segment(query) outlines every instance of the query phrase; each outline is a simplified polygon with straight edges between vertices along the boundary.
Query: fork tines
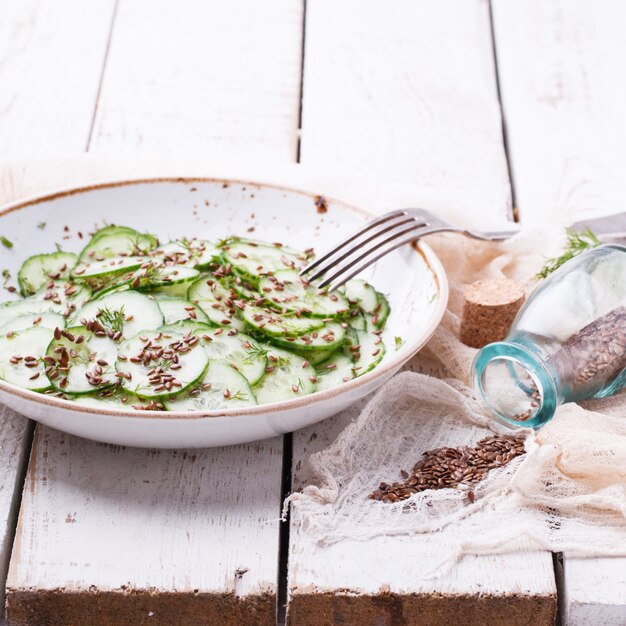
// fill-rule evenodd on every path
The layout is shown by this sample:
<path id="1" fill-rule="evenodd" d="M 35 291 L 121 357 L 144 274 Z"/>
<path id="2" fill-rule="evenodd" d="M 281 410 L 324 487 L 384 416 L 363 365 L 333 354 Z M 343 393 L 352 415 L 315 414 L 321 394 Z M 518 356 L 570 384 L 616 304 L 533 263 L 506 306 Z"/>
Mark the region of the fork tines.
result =
<path id="1" fill-rule="evenodd" d="M 399 210 L 384 215 L 369 222 L 358 232 L 343 241 L 334 248 L 305 267 L 300 273 L 311 282 L 325 275 L 324 280 L 319 284 L 319 288 L 327 288 L 331 291 L 339 287 L 378 259 L 394 249 L 416 239 L 420 230 L 429 226 L 425 219 L 410 214 L 405 210 Z"/>

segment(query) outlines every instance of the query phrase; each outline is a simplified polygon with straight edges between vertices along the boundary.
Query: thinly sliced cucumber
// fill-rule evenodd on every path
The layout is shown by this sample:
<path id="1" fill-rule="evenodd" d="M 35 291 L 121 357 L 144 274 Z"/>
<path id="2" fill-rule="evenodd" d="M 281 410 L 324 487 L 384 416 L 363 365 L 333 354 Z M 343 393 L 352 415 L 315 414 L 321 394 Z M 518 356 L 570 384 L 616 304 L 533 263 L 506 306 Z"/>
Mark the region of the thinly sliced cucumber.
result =
<path id="1" fill-rule="evenodd" d="M 356 337 L 357 344 L 353 343 L 349 350 L 354 360 L 354 368 L 356 376 L 360 376 L 372 370 L 380 363 L 384 356 L 385 352 L 385 346 L 380 336 L 371 332 L 353 331 Z"/>
<path id="2" fill-rule="evenodd" d="M 360 308 L 352 310 L 348 318 L 348 322 L 351 328 L 356 330 L 360 330 L 364 331 L 367 330 L 367 322 L 364 314 L 360 310 Z"/>
<path id="3" fill-rule="evenodd" d="M 265 375 L 259 384 L 254 387 L 253 391 L 259 404 L 263 404 L 288 400 L 315 392 L 315 370 L 306 360 L 290 352 L 272 347 L 268 355 L 269 364 Z"/>
<path id="4" fill-rule="evenodd" d="M 372 315 L 376 312 L 379 302 L 376 290 L 364 280 L 360 279 L 350 279 L 345 286 L 345 296 L 351 303 L 355 303 L 359 305 L 363 311 Z"/>
<path id="5" fill-rule="evenodd" d="M 296 349 L 294 352 L 306 360 L 312 365 L 316 367 L 319 365 L 328 361 L 336 354 L 336 351 L 328 350 L 314 350 L 300 351 Z"/>
<path id="6" fill-rule="evenodd" d="M 93 291 L 97 291 L 115 284 L 119 284 L 130 281 L 134 279 L 134 272 L 147 262 L 145 257 L 131 256 L 127 257 L 121 257 L 99 261 L 94 261 L 82 262 L 72 270 L 72 278 L 78 281 L 87 283 Z"/>
<path id="7" fill-rule="evenodd" d="M 230 283 L 231 288 L 239 297 L 247 300 L 258 301 L 262 296 L 256 289 L 253 284 L 240 276 L 236 276 Z"/>
<path id="8" fill-rule="evenodd" d="M 53 337 L 53 331 L 47 328 L 39 327 L 34 327 L 27 330 L 0 335 L 0 377 L 7 382 L 32 391 L 42 391 L 50 388 L 50 382 L 45 372 L 45 365 L 43 361 L 48 346 Z"/>
<path id="9" fill-rule="evenodd" d="M 186 334 L 166 333 L 151 331 L 143 331 L 134 337 L 123 341 L 119 346 L 118 369 L 123 375 L 121 379 L 125 389 L 143 398 L 159 398 L 183 391 L 202 377 L 209 361 L 199 338 L 190 332 Z"/>
<path id="10" fill-rule="evenodd" d="M 137 288 L 148 291 L 152 291 L 157 290 L 161 293 L 174 297 L 185 297 L 190 286 L 197 280 L 200 275 L 199 271 L 193 268 L 181 266 L 166 266 L 162 267 L 157 267 L 155 272 L 148 271 L 146 280 L 143 279 L 142 273 L 140 273 Z"/>
<path id="11" fill-rule="evenodd" d="M 223 326 L 241 331 L 245 330 L 245 326 L 239 318 L 237 314 L 238 306 L 233 292 L 218 279 L 204 277 L 195 281 L 190 287 L 187 293 L 187 297 L 191 302 L 200 306 L 204 311 L 213 325 L 218 326 Z M 240 307 L 246 303 L 239 303 Z"/>
<path id="12" fill-rule="evenodd" d="M 228 362 L 217 360 L 210 360 L 205 374 L 201 381 L 186 391 L 176 396 L 170 396 L 165 402 L 167 409 L 173 411 L 209 411 L 230 409 L 256 405 L 256 401 L 247 379 Z"/>
<path id="13" fill-rule="evenodd" d="M 310 318 L 282 315 L 268 309 L 252 306 L 246 306 L 242 313 L 244 322 L 254 331 L 273 337 L 296 337 L 316 331 L 324 326 L 324 321 L 319 318 Z"/>
<path id="14" fill-rule="evenodd" d="M 377 292 L 378 304 L 377 308 L 371 318 L 371 323 L 376 330 L 384 328 L 391 310 L 388 302 L 385 296 L 379 292 Z"/>
<path id="15" fill-rule="evenodd" d="M 70 397 L 72 401 L 85 406 L 89 406 L 97 408 L 106 405 L 115 408 L 127 410 L 165 410 L 165 405 L 157 400 L 146 400 L 126 391 L 126 390 L 115 387 L 116 388 L 108 388 L 94 394 L 87 394 Z"/>
<path id="16" fill-rule="evenodd" d="M 131 290 L 109 294 L 89 302 L 73 316 L 73 320 L 78 320 L 82 323 L 97 329 L 93 322 L 97 322 L 103 331 L 121 332 L 125 338 L 131 337 L 143 329 L 153 330 L 163 325 L 164 318 L 158 303 L 146 295 Z"/>
<path id="17" fill-rule="evenodd" d="M 66 324 L 66 318 L 61 314 L 48 311 L 41 313 L 27 313 L 14 318 L 9 322 L 0 328 L 0 334 L 5 334 L 10 331 L 17 332 L 36 327 L 47 328 L 53 330 L 56 328 L 64 328 Z"/>
<path id="18" fill-rule="evenodd" d="M 317 375 L 316 389 L 319 391 L 335 387 L 347 382 L 355 377 L 354 367 L 355 363 L 347 354 L 342 351 L 337 351 L 329 360 L 316 367 Z"/>
<path id="19" fill-rule="evenodd" d="M 271 276 L 264 277 L 259 280 L 259 290 L 269 301 L 286 311 L 298 311 L 318 317 L 329 317 L 342 315 L 348 312 L 350 302 L 340 293 L 330 293 L 321 291 L 315 287 L 310 285 L 294 270 L 278 270 Z"/>
<path id="20" fill-rule="evenodd" d="M 107 337 L 98 336 L 83 326 L 76 326 L 63 330 L 55 330 L 53 339 L 48 346 L 45 360 L 48 367 L 48 375 L 54 387 L 63 393 L 78 394 L 90 393 L 114 384 L 117 380 L 115 367 L 117 356 L 117 348 L 115 342 Z"/>
<path id="21" fill-rule="evenodd" d="M 199 322 L 191 320 L 184 320 L 164 325 L 158 328 L 158 330 L 164 333 L 169 333 L 186 334 L 190 332 L 195 335 L 200 336 L 206 335 L 214 331 L 215 327 L 203 322 Z"/>
<path id="22" fill-rule="evenodd" d="M 299 269 L 306 263 L 307 257 L 305 253 L 282 246 L 247 239 L 231 238 L 219 246 L 222 251 L 222 255 L 226 262 L 241 273 L 249 277 L 254 282 L 259 275 L 266 275 L 282 269 Z"/>
<path id="23" fill-rule="evenodd" d="M 54 253 L 34 255 L 28 258 L 22 265 L 18 273 L 18 281 L 22 295 L 26 296 L 34 294 L 47 284 L 50 280 L 67 279 L 77 262 L 77 258 L 75 254 L 59 251 Z"/>
<path id="24" fill-rule="evenodd" d="M 20 317 L 33 314 L 42 314 L 48 312 L 57 312 L 62 308 L 49 300 L 43 300 L 32 298 L 29 299 L 7 302 L 0 304 L 0 327 L 8 324 Z"/>
<path id="25" fill-rule="evenodd" d="M 327 351 L 332 352 L 339 348 L 343 343 L 345 335 L 345 331 L 341 324 L 335 323 L 327 323 L 322 328 L 315 330 L 308 334 L 297 337 L 271 337 L 271 341 L 281 346 L 291 349 L 295 349 L 302 353 L 310 351 L 315 352 Z"/>
<path id="26" fill-rule="evenodd" d="M 267 355 L 271 347 L 263 345 L 251 337 L 241 333 L 230 335 L 224 329 L 212 330 L 213 332 L 201 334 L 203 345 L 210 359 L 216 359 L 226 361 L 235 367 L 248 381 L 252 385 L 258 383 L 264 375 L 268 364 Z"/>
<path id="27" fill-rule="evenodd" d="M 80 262 L 84 263 L 126 256 L 144 256 L 158 245 L 158 240 L 153 235 L 141 233 L 125 227 L 111 227 L 97 232 L 80 254 Z"/>
<path id="28" fill-rule="evenodd" d="M 209 322 L 207 315 L 200 307 L 183 298 L 176 298 L 158 295 L 156 301 L 162 312 L 164 320 L 164 324 L 172 324 L 179 321 L 188 320 L 201 322 L 205 323 Z"/>
<path id="29" fill-rule="evenodd" d="M 135 234 L 139 232 L 132 228 L 127 226 L 115 225 L 107 225 L 95 231 L 91 236 L 90 242 L 96 241 L 98 239 L 102 237 L 115 234 Z"/>
<path id="30" fill-rule="evenodd" d="M 166 265 L 183 265 L 202 270 L 215 266 L 219 263 L 221 252 L 214 244 L 206 240 L 194 239 L 182 239 L 169 242 L 156 249 L 151 253 L 151 257 Z"/>
<path id="31" fill-rule="evenodd" d="M 66 317 L 70 316 L 77 308 L 81 307 L 92 297 L 92 293 L 90 289 L 84 285 L 62 280 L 49 281 L 40 291 L 24 300 L 30 302 L 41 301 L 46 302 L 49 310 L 63 314 Z"/>

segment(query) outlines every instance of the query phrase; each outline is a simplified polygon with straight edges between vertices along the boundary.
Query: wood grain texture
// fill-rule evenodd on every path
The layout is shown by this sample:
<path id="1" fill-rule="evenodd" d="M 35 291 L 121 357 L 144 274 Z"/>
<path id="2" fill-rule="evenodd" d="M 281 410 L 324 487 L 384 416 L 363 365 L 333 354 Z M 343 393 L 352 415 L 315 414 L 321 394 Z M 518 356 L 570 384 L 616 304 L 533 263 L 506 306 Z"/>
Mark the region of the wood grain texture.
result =
<path id="1" fill-rule="evenodd" d="M 312 626 L 338 624 L 349 626 L 434 626 L 454 621 L 462 624 L 515 626 L 528 624 L 552 626 L 556 612 L 556 591 L 550 553 L 534 552 L 464 558 L 448 573 L 435 579 L 429 576 L 442 562 L 437 538 L 429 535 L 417 535 L 410 537 L 379 537 L 366 542 L 346 541 L 323 547 L 314 542 L 306 531 L 293 524 L 291 530 L 291 545 L 289 565 L 289 623 L 294 626 L 301 624 Z M 360 411 L 356 405 L 340 415 L 294 434 L 294 463 L 293 486 L 295 490 L 310 480 L 306 460 L 311 453 L 326 447 Z"/>
<path id="2" fill-rule="evenodd" d="M 432 195 L 445 194 L 452 219 L 502 221 L 510 209 L 508 180 L 490 39 L 489 7 L 487 2 L 397 2 L 392 5 L 352 1 L 338 3 L 322 0 L 307 5 L 301 156 L 304 166 L 334 167 L 335 172 L 415 184 Z M 511 556 L 465 558 L 449 575 L 429 581 L 423 576 L 439 564 L 437 540 L 426 536 L 406 538 L 381 537 L 364 543 L 344 541 L 326 548 L 315 544 L 304 530 L 292 523 L 289 569 L 289 624 L 325 625 L 330 624 L 393 626 L 403 624 L 440 624 L 454 619 L 477 624 L 552 624 L 556 609 L 556 592 L 550 554 L 522 553 Z M 294 434 L 294 488 L 306 481 L 306 457 L 331 442 L 356 414 L 354 408 L 340 416 Z M 409 207 L 426 197 L 414 189 L 415 196 L 402 196 Z M 386 208 L 398 208 L 396 193 L 390 192 Z M 380 211 L 384 203 L 373 202 L 373 208 Z"/>
<path id="3" fill-rule="evenodd" d="M 28 420 L 5 407 L 0 406 L 0 581 L 5 582 L 9 563 L 23 479 L 29 452 L 29 445 L 33 426 Z M 0 587 L 0 607 L 4 605 L 4 583 Z"/>
<path id="4" fill-rule="evenodd" d="M 375 0 L 318 0 L 307 4 L 302 122 L 301 163 L 333 170 L 344 175 L 374 176 L 378 179 L 419 183 L 433 189 L 453 190 L 466 212 L 503 216 L 510 210 L 510 196 L 491 44 L 488 1 L 484 0 L 401 0 L 391 3 L 382 3 Z"/>
<path id="5" fill-rule="evenodd" d="M 296 157 L 301 74 L 302 20 L 303 4 L 301 0 L 270 0 L 260 3 L 253 0 L 237 0 L 233 2 L 205 2 L 196 0 L 182 4 L 166 0 L 120 0 L 95 124 L 92 150 L 103 152 L 160 151 L 170 153 L 223 156 L 227 154 L 240 157 L 292 162 Z"/>
<path id="6" fill-rule="evenodd" d="M 91 442 L 38 426 L 28 470 L 7 585 L 7 624 L 13 624 L 226 624 L 272 624 L 274 620 L 278 546 L 277 519 L 280 503 L 281 439 L 234 447 L 187 451 L 163 451 L 134 449 Z"/>
<path id="7" fill-rule="evenodd" d="M 564 224 L 588 216 L 613 213 L 622 210 L 625 184 L 623 173 L 626 166 L 625 129 L 623 122 L 623 103 L 626 97 L 626 82 L 620 78 L 626 55 L 623 34 L 626 24 L 626 4 L 617 0 L 601 0 L 591 3 L 581 0 L 526 0 L 519 2 L 496 0 L 492 3 L 503 106 L 508 133 L 513 176 L 521 220 L 527 224 L 548 221 Z"/>
<path id="8" fill-rule="evenodd" d="M 623 173 L 626 166 L 626 128 L 623 123 L 622 103 L 626 97 L 626 84 L 620 77 L 626 54 L 623 32 L 626 27 L 626 5 L 618 0 L 601 0 L 592 4 L 579 0 L 525 0 L 521 2 L 493 1 L 493 12 L 504 114 L 507 125 L 513 177 L 521 222 L 531 224 L 551 223 L 566 224 L 575 220 L 614 213 L 622 210 L 626 184 Z M 580 626 L 589 624 L 611 626 L 626 625 L 626 559 L 577 559 L 564 557 L 564 608 L 566 625 Z"/>
<path id="9" fill-rule="evenodd" d="M 115 1 L 111 0 L 88 3 L 77 0 L 22 0 L 16 2 L 0 1 L 0 120 L 0 159 L 24 156 L 46 156 L 81 152 L 85 150 L 93 115 Z"/>

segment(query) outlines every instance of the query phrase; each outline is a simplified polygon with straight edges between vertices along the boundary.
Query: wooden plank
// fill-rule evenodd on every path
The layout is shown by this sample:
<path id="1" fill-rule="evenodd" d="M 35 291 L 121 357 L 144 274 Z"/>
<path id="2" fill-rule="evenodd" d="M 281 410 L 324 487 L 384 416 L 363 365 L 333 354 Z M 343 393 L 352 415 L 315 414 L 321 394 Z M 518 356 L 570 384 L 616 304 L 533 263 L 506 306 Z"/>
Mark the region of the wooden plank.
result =
<path id="1" fill-rule="evenodd" d="M 334 167 L 336 172 L 414 183 L 413 195 L 386 186 L 387 208 L 422 203 L 423 198 L 446 197 L 450 218 L 466 212 L 464 220 L 501 220 L 509 211 L 509 189 L 491 47 L 488 4 L 484 2 L 396 2 L 391 5 L 357 1 L 334 3 L 323 0 L 307 5 L 305 65 L 301 156 L 305 166 Z M 440 563 L 438 540 L 428 537 L 382 537 L 364 542 L 342 542 L 326 547 L 319 547 L 295 522 L 291 527 L 289 566 L 289 623 L 311 625 L 337 623 L 352 625 L 441 624 L 462 617 L 463 623 L 520 624 L 552 624 L 556 610 L 556 591 L 550 553 L 524 552 L 514 555 L 464 558 L 448 575 L 432 580 L 421 579 Z M 306 458 L 313 451 L 325 447 L 348 424 L 356 408 L 332 419 L 294 434 L 294 489 L 305 481 Z M 378 194 L 371 206 L 380 212 L 384 207 Z"/>
<path id="2" fill-rule="evenodd" d="M 19 505 L 19 501 L 30 448 L 30 443 L 33 426 L 28 420 L 5 407 L 0 406 L 0 582 L 0 606 L 4 606 L 4 582 L 6 578 L 12 546 Z"/>
<path id="3" fill-rule="evenodd" d="M 58 0 L 54 2 L 43 2 L 39 0 L 25 0 L 18 2 L 0 1 L 0 135 L 0 160 L 20 156 L 37 157 L 84 151 L 91 126 L 96 98 L 115 1 L 109 0 L 93 3 L 86 3 L 79 0 Z"/>
<path id="4" fill-rule="evenodd" d="M 233 448 L 183 453 L 123 449 L 87 442 L 38 427 L 12 562 L 8 586 L 8 624 L 42 624 L 95 623 L 104 624 L 271 624 L 275 619 L 282 462 L 282 438 Z M 89 179 L 141 176 L 141 167 L 124 158 L 139 148 L 179 154 L 252 155 L 270 162 L 295 160 L 300 83 L 302 4 L 280 0 L 268 2 L 206 3 L 199 0 L 180 6 L 173 3 L 120 0 L 89 152 L 115 154 L 114 159 L 91 160 L 80 170 Z M 15 184 L 23 194 L 82 181 L 61 160 L 44 171 L 40 164 L 27 165 Z M 195 158 L 194 172 L 208 175 L 202 160 Z M 114 161 L 130 164 L 126 170 Z"/>
<path id="5" fill-rule="evenodd" d="M 623 171 L 626 166 L 623 117 L 621 104 L 626 96 L 626 83 L 619 79 L 626 56 L 623 33 L 626 22 L 626 5 L 618 0 L 601 0 L 592 4 L 581 0 L 525 0 L 521 2 L 494 1 L 493 12 L 503 106 L 507 126 L 514 183 L 522 221 L 529 224 L 550 221 L 561 224 L 592 215 L 609 214 L 622 210 L 624 189 Z"/>
<path id="6" fill-rule="evenodd" d="M 618 0 L 602 0 L 591 5 L 583 0 L 526 0 L 520 2 L 494 1 L 493 12 L 503 106 L 507 126 L 514 181 L 521 222 L 532 224 L 551 222 L 563 225 L 578 219 L 609 214 L 621 210 L 626 184 L 624 180 L 626 130 L 620 105 L 626 95 L 625 82 L 618 79 L 626 54 L 623 32 L 626 25 L 626 5 Z M 565 623 L 580 626 L 584 624 L 626 625 L 626 559 L 575 559 L 564 556 L 564 601 Z"/>
<path id="7" fill-rule="evenodd" d="M 95 126 L 93 150 L 123 152 L 160 150 L 167 154 L 178 150 L 182 156 L 192 153 L 287 162 L 296 158 L 301 68 L 302 21 L 303 2 L 290 0 L 215 2 L 191 1 L 182 6 L 167 0 L 120 0 Z"/>
<path id="8" fill-rule="evenodd" d="M 509 215 L 510 196 L 491 46 L 488 2 L 480 0 L 404 0 L 384 4 L 375 0 L 317 0 L 307 4 L 302 121 L 301 163 L 347 175 L 374 176 L 378 179 L 419 183 L 431 189 L 453 191 L 467 213 L 476 212 L 482 215 Z"/>
<path id="9" fill-rule="evenodd" d="M 280 438 L 254 444 L 204 450 L 174 451 L 145 450 L 98 444 L 38 426 L 28 471 L 7 586 L 7 624 L 169 624 L 178 623 L 243 625 L 274 624 L 278 536 L 276 523 L 267 522 L 278 517 L 282 445 Z"/>
<path id="10" fill-rule="evenodd" d="M 59 0 L 53 3 L 30 0 L 19 2 L 0 2 L 0 153 L 0 160 L 22 156 L 42 156 L 70 151 L 79 152 L 85 150 L 92 121 L 95 101 L 113 14 L 114 0 L 105 0 L 90 6 L 78 0 Z M 4 607 L 4 591 L 26 465 L 29 453 L 33 425 L 27 419 L 0 406 L 0 606 Z M 13 170 L 4 167 L 0 173 L 0 205 L 14 199 Z"/>
<path id="11" fill-rule="evenodd" d="M 437 578 L 428 577 L 442 562 L 438 540 L 426 535 L 403 537 L 379 537 L 366 542 L 344 541 L 321 548 L 301 527 L 291 524 L 289 566 L 289 624 L 313 626 L 334 623 L 350 626 L 394 626 L 405 624 L 435 626 L 462 618 L 462 623 L 502 625 L 534 624 L 553 625 L 556 609 L 556 592 L 550 554 L 537 552 L 522 552 L 514 554 L 463 558 L 449 573 Z M 293 489 L 308 484 L 306 460 L 310 454 L 329 445 L 350 421 L 358 415 L 359 407 L 352 407 L 342 414 L 294 434 L 294 460 Z"/>
<path id="12" fill-rule="evenodd" d="M 564 581 L 566 614 L 564 623 L 570 626 L 626 626 L 626 559 L 620 558 L 576 559 L 566 557 L 564 565 Z"/>

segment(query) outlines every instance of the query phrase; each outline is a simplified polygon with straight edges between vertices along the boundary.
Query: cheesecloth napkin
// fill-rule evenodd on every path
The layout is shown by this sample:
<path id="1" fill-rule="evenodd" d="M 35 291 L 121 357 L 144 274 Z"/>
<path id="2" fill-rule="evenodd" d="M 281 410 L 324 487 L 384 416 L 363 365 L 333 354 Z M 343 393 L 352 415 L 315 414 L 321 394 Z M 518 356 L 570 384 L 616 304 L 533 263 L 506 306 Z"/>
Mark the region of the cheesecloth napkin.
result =
<path id="1" fill-rule="evenodd" d="M 538 432 L 526 431 L 526 454 L 513 460 L 507 467 L 493 471 L 473 489 L 476 498 L 472 504 L 463 488 L 423 491 L 400 503 L 381 503 L 367 498 L 380 482 L 401 481 L 399 469 L 410 470 L 424 451 L 443 446 L 470 445 L 493 432 L 510 432 L 489 419 L 467 385 L 471 362 L 476 352 L 458 340 L 463 286 L 478 279 L 506 276 L 526 286 L 529 293 L 537 283 L 533 278 L 548 255 L 559 251 L 563 237 L 562 229 L 548 228 L 524 233 L 503 244 L 485 243 L 450 234 L 432 236 L 427 240 L 442 260 L 450 282 L 450 302 L 438 331 L 404 371 L 390 380 L 367 402 L 358 416 L 329 447 L 309 458 L 311 483 L 289 498 L 293 516 L 319 543 L 328 544 L 344 539 L 363 540 L 377 536 L 422 533 L 441 533 L 442 567 L 449 566 L 463 555 L 512 551 L 524 546 L 566 552 L 573 556 L 626 556 L 626 391 L 606 400 L 560 406 L 554 419 Z"/>

